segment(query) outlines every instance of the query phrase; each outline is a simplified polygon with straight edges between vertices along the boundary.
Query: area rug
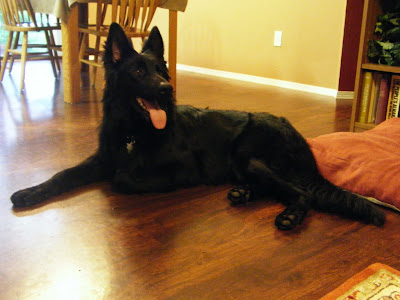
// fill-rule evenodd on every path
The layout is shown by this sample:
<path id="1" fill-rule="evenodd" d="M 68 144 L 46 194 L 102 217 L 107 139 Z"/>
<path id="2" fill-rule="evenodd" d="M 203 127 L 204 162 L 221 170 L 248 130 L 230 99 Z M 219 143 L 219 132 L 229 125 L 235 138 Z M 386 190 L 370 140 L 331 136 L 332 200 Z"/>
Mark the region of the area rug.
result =
<path id="1" fill-rule="evenodd" d="M 371 265 L 359 273 L 349 279 L 336 289 L 320 299 L 321 300 L 395 300 L 400 299 L 400 272 L 384 264 L 377 263 Z"/>

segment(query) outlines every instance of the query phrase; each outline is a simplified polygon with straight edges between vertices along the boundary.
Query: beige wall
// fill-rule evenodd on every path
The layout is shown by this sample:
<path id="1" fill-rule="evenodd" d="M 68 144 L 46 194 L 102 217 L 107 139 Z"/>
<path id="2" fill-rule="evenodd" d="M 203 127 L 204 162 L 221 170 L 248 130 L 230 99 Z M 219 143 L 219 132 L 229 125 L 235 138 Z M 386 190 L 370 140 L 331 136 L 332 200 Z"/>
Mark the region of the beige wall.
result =
<path id="1" fill-rule="evenodd" d="M 178 63 L 193 66 L 246 74 L 329 88 L 337 90 L 338 86 L 346 4 L 346 0 L 325 1 L 317 0 L 248 0 L 244 1 L 234 0 L 189 0 L 186 12 L 178 14 Z M 160 8 L 156 13 L 153 24 L 159 26 L 164 38 L 167 49 L 168 35 L 168 12 Z M 273 47 L 274 30 L 283 30 L 282 47 Z"/>
<path id="2" fill-rule="evenodd" d="M 189 0 L 186 11 L 178 13 L 178 63 L 193 66 L 257 76 L 293 82 L 337 90 L 338 86 L 346 5 L 346 0 L 323 1 L 316 0 Z M 167 55 L 168 43 L 168 10 L 158 8 L 152 24 L 158 26 L 164 38 Z M 273 47 L 274 30 L 279 30 L 283 32 L 282 47 Z M 136 42 L 136 48 L 140 48 Z"/>

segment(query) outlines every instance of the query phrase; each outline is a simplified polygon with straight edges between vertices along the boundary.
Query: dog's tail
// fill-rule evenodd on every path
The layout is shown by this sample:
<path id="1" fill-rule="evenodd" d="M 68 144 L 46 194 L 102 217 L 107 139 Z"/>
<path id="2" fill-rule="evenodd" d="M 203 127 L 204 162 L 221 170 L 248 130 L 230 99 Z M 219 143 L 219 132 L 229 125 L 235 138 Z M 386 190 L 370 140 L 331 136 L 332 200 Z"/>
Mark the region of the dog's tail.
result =
<path id="1" fill-rule="evenodd" d="M 316 208 L 324 211 L 337 213 L 350 218 L 356 218 L 366 223 L 370 223 L 381 227 L 385 222 L 385 214 L 372 203 L 365 198 L 351 192 L 342 189 L 334 185 L 319 174 L 319 176 L 315 179 L 315 183 L 310 189 L 313 196 L 313 206 Z"/>
<path id="2" fill-rule="evenodd" d="M 263 180 L 276 182 L 282 187 L 295 193 L 304 198 L 308 199 L 310 206 L 323 211 L 335 213 L 343 216 L 360 220 L 368 224 L 373 224 L 377 226 L 382 226 L 385 222 L 385 214 L 373 204 L 364 198 L 355 194 L 337 187 L 327 180 L 318 172 L 309 176 L 304 176 L 301 181 L 294 184 L 283 179 L 276 174 L 262 162 L 258 160 L 251 160 L 249 166 L 249 171 L 258 175 Z"/>

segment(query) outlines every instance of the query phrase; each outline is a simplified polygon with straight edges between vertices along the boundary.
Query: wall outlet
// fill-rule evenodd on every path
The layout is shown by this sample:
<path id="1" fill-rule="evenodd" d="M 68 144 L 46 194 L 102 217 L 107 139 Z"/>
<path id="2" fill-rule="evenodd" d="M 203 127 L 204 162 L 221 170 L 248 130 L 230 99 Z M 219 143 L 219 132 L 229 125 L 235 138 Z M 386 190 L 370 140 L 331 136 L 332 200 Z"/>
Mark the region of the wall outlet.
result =
<path id="1" fill-rule="evenodd" d="M 278 47 L 282 46 L 282 31 L 275 31 L 274 34 L 274 41 L 273 45 Z"/>

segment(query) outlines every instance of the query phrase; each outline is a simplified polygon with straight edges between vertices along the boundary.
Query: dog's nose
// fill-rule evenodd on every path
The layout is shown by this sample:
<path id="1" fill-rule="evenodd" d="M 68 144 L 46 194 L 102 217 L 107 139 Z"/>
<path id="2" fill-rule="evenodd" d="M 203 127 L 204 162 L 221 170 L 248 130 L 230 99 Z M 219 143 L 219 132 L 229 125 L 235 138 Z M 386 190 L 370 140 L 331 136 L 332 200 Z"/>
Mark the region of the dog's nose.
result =
<path id="1" fill-rule="evenodd" d="M 171 93 L 173 91 L 173 87 L 172 86 L 169 82 L 165 81 L 160 83 L 159 89 L 161 93 Z"/>

